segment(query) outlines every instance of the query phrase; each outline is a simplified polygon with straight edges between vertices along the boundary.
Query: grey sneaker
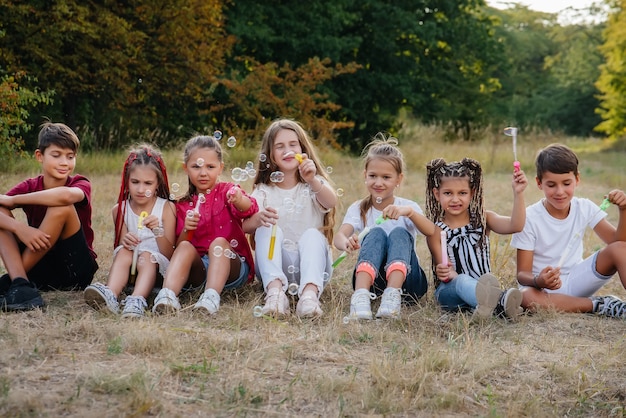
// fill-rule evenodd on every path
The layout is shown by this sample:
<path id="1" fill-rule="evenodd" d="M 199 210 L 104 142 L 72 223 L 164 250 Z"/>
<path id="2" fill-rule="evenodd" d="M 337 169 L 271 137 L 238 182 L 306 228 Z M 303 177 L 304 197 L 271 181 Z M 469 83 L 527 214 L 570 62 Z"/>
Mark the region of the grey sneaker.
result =
<path id="1" fill-rule="evenodd" d="M 351 298 L 349 318 L 354 319 L 372 319 L 371 300 L 375 300 L 376 296 L 373 292 L 372 294 L 368 289 L 357 289 L 353 294 Z"/>
<path id="2" fill-rule="evenodd" d="M 376 314 L 376 318 L 398 318 L 400 313 L 402 289 L 400 288 L 395 288 L 387 287 L 384 291 L 381 298 L 381 302 L 378 310 Z"/>
<path id="3" fill-rule="evenodd" d="M 194 306 L 194 310 L 199 310 L 204 309 L 210 314 L 215 314 L 218 312 L 220 305 L 220 296 L 215 289 L 210 288 L 205 290 L 197 302 Z"/>
<path id="4" fill-rule="evenodd" d="M 174 313 L 182 308 L 177 297 L 171 289 L 166 288 L 162 288 L 159 292 L 155 298 L 154 304 L 152 309 L 153 313 L 158 314 L 165 314 Z"/>
<path id="5" fill-rule="evenodd" d="M 610 295 L 608 296 L 596 296 L 591 299 L 594 303 L 594 313 L 605 316 L 610 317 L 621 319 L 626 319 L 626 303 L 615 296 Z"/>
<path id="6" fill-rule="evenodd" d="M 101 283 L 93 283 L 85 288 L 84 293 L 85 302 L 94 309 L 98 309 L 105 307 L 113 314 L 119 314 L 119 304 L 117 296 L 105 285 Z"/>
<path id="7" fill-rule="evenodd" d="M 473 315 L 474 319 L 486 319 L 491 317 L 494 313 L 494 311 L 500 299 L 502 292 L 499 281 L 494 275 L 488 273 L 481 276 L 478 280 L 475 291 L 477 301 L 477 305 Z"/>
<path id="8" fill-rule="evenodd" d="M 122 313 L 122 318 L 140 318 L 145 316 L 145 311 L 147 307 L 147 302 L 143 296 L 134 296 L 130 295 L 132 296 L 127 296 L 123 302 L 124 307 Z"/>
<path id="9" fill-rule="evenodd" d="M 519 289 L 515 288 L 510 288 L 510 289 L 503 291 L 494 312 L 495 316 L 509 319 L 514 320 L 522 313 L 522 309 L 520 305 L 522 300 L 522 295 Z"/>

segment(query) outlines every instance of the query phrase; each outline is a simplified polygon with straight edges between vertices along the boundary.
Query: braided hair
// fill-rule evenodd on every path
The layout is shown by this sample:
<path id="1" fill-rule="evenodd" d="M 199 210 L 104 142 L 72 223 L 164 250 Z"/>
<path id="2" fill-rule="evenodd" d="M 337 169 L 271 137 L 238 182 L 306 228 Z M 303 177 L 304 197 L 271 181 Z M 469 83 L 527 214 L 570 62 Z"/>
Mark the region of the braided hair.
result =
<path id="1" fill-rule="evenodd" d="M 445 210 L 435 196 L 433 189 L 439 189 L 441 185 L 442 179 L 449 177 L 456 178 L 460 178 L 467 177 L 472 191 L 472 196 L 469 207 L 470 226 L 474 229 L 478 229 L 482 230 L 482 235 L 478 243 L 479 249 L 485 245 L 486 223 L 486 216 L 484 206 L 483 181 L 482 170 L 480 163 L 472 158 L 465 158 L 459 162 L 452 162 L 448 163 L 442 158 L 432 159 L 427 165 L 425 210 L 427 218 L 435 223 L 444 221 Z"/>
<path id="2" fill-rule="evenodd" d="M 374 160 L 382 160 L 392 165 L 398 175 L 404 173 L 404 161 L 402 152 L 398 147 L 398 139 L 392 136 L 388 136 L 383 133 L 378 133 L 370 143 L 364 148 L 363 155 L 364 166 L 366 171 L 370 162 Z M 370 194 L 360 202 L 360 215 L 363 225 L 366 225 L 366 214 L 373 205 L 373 198 Z"/>
<path id="3" fill-rule="evenodd" d="M 166 168 L 160 151 L 155 147 L 145 143 L 137 146 L 129 151 L 129 154 L 123 165 L 121 186 L 117 202 L 117 210 L 115 230 L 114 247 L 118 247 L 121 237 L 121 233 L 127 208 L 126 208 L 129 197 L 129 179 L 131 171 L 138 166 L 147 166 L 153 168 L 157 176 L 157 188 L 155 192 L 156 196 L 166 199 L 169 199 L 170 194 Z"/>

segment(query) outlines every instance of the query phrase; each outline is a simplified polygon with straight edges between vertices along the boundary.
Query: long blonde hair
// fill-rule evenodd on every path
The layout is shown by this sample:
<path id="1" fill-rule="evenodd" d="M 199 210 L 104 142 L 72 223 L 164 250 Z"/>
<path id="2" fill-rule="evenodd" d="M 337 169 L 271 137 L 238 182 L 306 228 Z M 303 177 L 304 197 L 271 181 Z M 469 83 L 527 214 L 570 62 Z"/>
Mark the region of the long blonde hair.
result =
<path id="1" fill-rule="evenodd" d="M 263 135 L 260 154 L 266 157 L 264 161 L 259 160 L 259 164 L 254 182 L 254 185 L 261 184 L 272 184 L 270 178 L 270 174 L 278 170 L 278 167 L 272 156 L 272 152 L 276 136 L 282 130 L 292 130 L 296 135 L 301 147 L 302 153 L 307 154 L 308 158 L 314 162 L 317 173 L 330 183 L 330 179 L 322 165 L 309 136 L 302 126 L 296 121 L 289 119 L 278 119 L 271 123 Z M 322 228 L 322 232 L 331 243 L 333 239 L 333 232 L 335 220 L 335 208 L 333 207 L 324 216 L 324 223 Z M 299 182 L 304 182 L 298 171 L 296 174 Z"/>

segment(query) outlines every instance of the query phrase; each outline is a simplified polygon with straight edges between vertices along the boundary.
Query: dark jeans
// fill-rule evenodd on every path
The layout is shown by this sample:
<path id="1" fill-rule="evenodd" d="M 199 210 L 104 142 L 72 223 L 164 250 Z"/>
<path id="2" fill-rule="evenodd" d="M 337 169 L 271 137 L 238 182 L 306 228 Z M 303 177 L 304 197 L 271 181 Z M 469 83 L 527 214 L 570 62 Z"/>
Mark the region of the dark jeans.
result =
<path id="1" fill-rule="evenodd" d="M 371 291 L 378 295 L 382 294 L 387 285 L 386 276 L 386 269 L 389 264 L 399 261 L 407 265 L 407 277 L 402 287 L 403 291 L 403 301 L 408 302 L 415 302 L 427 292 L 427 279 L 423 270 L 419 264 L 415 250 L 413 238 L 405 228 L 394 228 L 388 236 L 382 228 L 373 227 L 363 240 L 357 262 L 357 266 L 362 262 L 368 262 L 377 272 Z M 353 289 L 355 282 L 355 272 L 353 278 Z"/>

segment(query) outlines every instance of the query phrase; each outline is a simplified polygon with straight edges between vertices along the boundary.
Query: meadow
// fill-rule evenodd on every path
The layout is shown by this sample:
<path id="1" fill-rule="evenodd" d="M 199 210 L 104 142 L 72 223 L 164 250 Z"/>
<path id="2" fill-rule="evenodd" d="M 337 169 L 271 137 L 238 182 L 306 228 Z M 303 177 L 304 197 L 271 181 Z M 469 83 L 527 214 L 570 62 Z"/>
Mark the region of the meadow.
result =
<path id="1" fill-rule="evenodd" d="M 224 294 L 219 314 L 210 317 L 191 312 L 197 293 L 182 296 L 184 310 L 174 315 L 125 320 L 92 310 L 83 301 L 82 292 L 45 292 L 46 310 L 0 314 L 0 416 L 22 417 L 89 416 L 447 416 L 587 416 L 626 417 L 626 321 L 576 314 L 544 311 L 509 322 L 497 319 L 472 324 L 469 314 L 446 314 L 433 303 L 433 287 L 417 305 L 403 309 L 400 319 L 344 323 L 352 291 L 350 282 L 355 255 L 340 263 L 322 297 L 323 318 L 302 320 L 294 316 L 281 320 L 253 317 L 253 307 L 264 303 L 260 284 Z M 485 173 L 485 206 L 505 215 L 511 212 L 511 140 L 498 132 L 485 131 L 480 142 L 447 142 L 440 128 L 407 124 L 399 136 L 408 170 L 398 194 L 424 205 L 425 165 L 434 156 L 454 160 L 469 156 L 482 162 Z M 593 139 L 584 140 L 537 132 L 519 135 L 517 155 L 530 181 L 524 196 L 528 205 L 543 196 L 534 183 L 534 155 L 538 149 L 552 142 L 565 142 L 579 153 L 582 180 L 577 193 L 600 203 L 609 189 L 626 187 L 626 151 L 608 150 L 608 143 Z M 117 196 L 124 153 L 80 155 L 76 172 L 87 175 L 93 183 L 95 246 L 100 267 L 94 280 L 105 282 L 111 261 L 113 234 L 110 210 Z M 348 205 L 364 195 L 361 160 L 332 150 L 320 151 L 335 185 L 342 195 L 336 222 L 339 226 Z M 514 285 L 514 252 L 509 246 L 509 237 L 492 237 L 492 266 L 503 287 Z M 228 148 L 223 180 L 230 181 L 229 170 L 256 158 L 255 149 Z M 170 183 L 179 183 L 184 193 L 187 181 L 180 167 L 180 150 L 165 151 Z M 25 163 L 0 178 L 0 191 L 39 171 L 36 164 Z M 598 294 L 613 294 L 625 299 L 626 293 L 617 276 Z M 422 239 L 417 246 L 421 263 L 431 280 L 429 253 Z M 587 255 L 601 246 L 599 242 L 589 230 L 585 237 Z M 617 208 L 610 207 L 608 219 L 617 224 Z M 250 192 L 251 180 L 241 185 Z"/>

